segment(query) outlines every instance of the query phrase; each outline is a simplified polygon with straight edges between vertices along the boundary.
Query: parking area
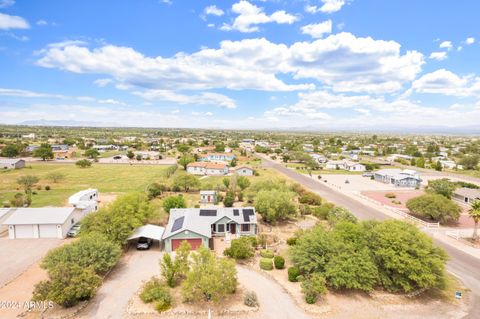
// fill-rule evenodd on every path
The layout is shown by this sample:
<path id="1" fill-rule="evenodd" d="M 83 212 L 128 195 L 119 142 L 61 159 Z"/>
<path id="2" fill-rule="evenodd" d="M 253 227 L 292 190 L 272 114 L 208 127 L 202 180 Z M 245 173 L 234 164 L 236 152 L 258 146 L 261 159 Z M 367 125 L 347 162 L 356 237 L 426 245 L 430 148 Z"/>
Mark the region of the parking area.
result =
<path id="1" fill-rule="evenodd" d="M 14 279 L 43 257 L 49 250 L 62 244 L 65 240 L 57 239 L 18 239 L 12 240 L 7 237 L 2 237 L 0 240 L 0 260 L 1 264 L 0 279 L 0 287 L 2 287 L 6 284 Z"/>
<path id="2" fill-rule="evenodd" d="M 370 177 L 364 177 L 361 175 L 332 174 L 331 174 L 322 176 L 322 181 L 327 180 L 327 183 L 335 186 L 343 190 L 350 191 L 381 191 L 398 190 L 399 188 L 394 186 L 390 184 L 386 184 L 370 179 Z M 315 175 L 314 178 L 318 178 Z M 345 182 L 348 180 L 348 183 Z"/>

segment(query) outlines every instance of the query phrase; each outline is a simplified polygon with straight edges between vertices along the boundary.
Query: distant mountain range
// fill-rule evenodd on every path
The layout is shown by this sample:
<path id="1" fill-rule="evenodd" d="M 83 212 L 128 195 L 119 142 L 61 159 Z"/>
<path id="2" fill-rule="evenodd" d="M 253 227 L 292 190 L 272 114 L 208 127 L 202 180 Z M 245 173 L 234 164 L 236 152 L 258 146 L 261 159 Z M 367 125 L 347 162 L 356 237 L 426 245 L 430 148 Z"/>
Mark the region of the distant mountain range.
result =
<path id="1" fill-rule="evenodd" d="M 259 128 L 258 130 L 266 131 L 270 130 L 279 131 L 312 132 L 341 132 L 364 133 L 382 133 L 405 134 L 449 134 L 472 135 L 480 135 L 480 126 L 475 125 L 459 127 L 453 127 L 437 125 L 416 127 L 401 127 L 383 126 L 379 125 L 374 127 L 369 126 L 352 128 L 336 127 L 309 126 L 289 128 L 278 128 L 273 127 L 267 128 Z M 134 127 L 121 125 L 117 123 L 111 123 L 91 121 L 61 120 L 51 120 L 42 119 L 38 120 L 30 120 L 17 123 L 17 125 L 34 126 L 46 126 L 69 127 Z M 218 127 L 206 127 L 202 129 L 225 129 Z M 230 128 L 235 130 L 237 128 Z M 242 128 L 237 129 L 242 130 Z"/>

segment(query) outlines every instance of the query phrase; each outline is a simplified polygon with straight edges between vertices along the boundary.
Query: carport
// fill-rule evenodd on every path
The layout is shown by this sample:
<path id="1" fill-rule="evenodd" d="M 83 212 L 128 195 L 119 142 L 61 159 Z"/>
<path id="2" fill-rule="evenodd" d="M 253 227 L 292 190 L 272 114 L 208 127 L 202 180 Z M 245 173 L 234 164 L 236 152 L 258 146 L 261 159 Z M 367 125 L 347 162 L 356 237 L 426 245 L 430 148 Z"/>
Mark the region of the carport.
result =
<path id="1" fill-rule="evenodd" d="M 161 241 L 165 228 L 160 226 L 148 224 L 140 227 L 136 229 L 132 235 L 126 239 L 130 242 L 134 240 L 136 241 L 137 240 L 142 237 L 151 239 L 158 242 L 158 246 L 160 250 L 162 248 Z"/>

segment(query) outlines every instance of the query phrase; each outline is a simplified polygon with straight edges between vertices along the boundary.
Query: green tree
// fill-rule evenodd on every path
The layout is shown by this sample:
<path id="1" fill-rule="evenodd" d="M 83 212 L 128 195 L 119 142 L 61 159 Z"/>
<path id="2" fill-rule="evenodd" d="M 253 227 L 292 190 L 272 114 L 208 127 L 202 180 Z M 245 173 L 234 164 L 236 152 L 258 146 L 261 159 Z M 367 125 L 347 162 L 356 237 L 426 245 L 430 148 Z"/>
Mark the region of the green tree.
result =
<path id="1" fill-rule="evenodd" d="M 325 294 L 327 291 L 325 278 L 319 273 L 314 273 L 306 277 L 302 278 L 301 285 L 302 291 L 305 296 L 305 301 L 310 304 L 312 304 L 316 302 L 319 295 Z"/>
<path id="2" fill-rule="evenodd" d="M 234 203 L 235 199 L 235 193 L 233 191 L 229 190 L 228 192 L 227 190 L 226 196 L 224 198 L 223 203 L 225 207 L 232 207 Z"/>
<path id="3" fill-rule="evenodd" d="M 148 198 L 151 200 L 159 196 L 164 192 L 168 189 L 167 188 L 164 184 L 158 183 L 155 182 L 148 186 L 147 190 Z"/>
<path id="4" fill-rule="evenodd" d="M 432 239 L 412 225 L 405 222 L 390 220 L 381 223 L 373 224 L 369 231 L 368 246 L 379 269 L 379 281 L 381 285 L 389 291 L 398 291 L 409 292 L 423 288 L 443 287 L 445 282 L 445 265 L 447 258 L 446 253 L 441 249 L 433 245 Z"/>
<path id="5" fill-rule="evenodd" d="M 96 275 L 92 268 L 86 267 L 88 268 L 82 267 L 74 263 L 61 263 L 49 271 L 49 280 L 40 282 L 35 286 L 33 294 L 33 300 L 38 301 L 45 301 L 50 300 L 64 307 L 71 307 L 77 304 L 81 301 L 87 300 L 93 297 L 97 289 L 101 285 L 102 279 L 97 275 Z"/>
<path id="6" fill-rule="evenodd" d="M 230 167 L 235 167 L 237 164 L 237 160 L 235 156 L 230 163 Z"/>
<path id="7" fill-rule="evenodd" d="M 477 155 L 466 155 L 460 159 L 459 164 L 463 166 L 465 168 L 463 169 L 471 170 L 475 170 L 478 168 L 479 160 L 479 156 Z"/>
<path id="8" fill-rule="evenodd" d="M 179 158 L 178 162 L 184 169 L 185 170 L 187 169 L 187 165 L 190 163 L 194 162 L 194 158 L 190 155 L 188 154 L 184 154 Z"/>
<path id="9" fill-rule="evenodd" d="M 43 162 L 44 161 L 48 159 L 53 159 L 54 155 L 52 149 L 52 147 L 48 144 L 46 143 L 42 143 L 39 148 L 33 151 L 33 156 L 36 157 L 42 158 Z"/>
<path id="10" fill-rule="evenodd" d="M 87 149 L 84 153 L 85 156 L 91 159 L 97 159 L 100 154 L 97 149 L 89 148 L 91 149 Z"/>
<path id="11" fill-rule="evenodd" d="M 437 161 L 434 165 L 434 167 L 433 168 L 437 171 L 442 171 L 443 167 L 440 161 Z"/>
<path id="12" fill-rule="evenodd" d="M 215 152 L 224 152 L 225 150 L 225 144 L 222 142 L 218 142 L 216 143 L 215 144 Z"/>
<path id="13" fill-rule="evenodd" d="M 457 221 L 460 216 L 461 210 L 460 206 L 449 199 L 441 195 L 435 194 L 425 194 L 407 201 L 406 205 L 409 210 L 416 215 L 420 217 L 429 219 L 440 222 L 442 224 L 454 221 Z"/>
<path id="14" fill-rule="evenodd" d="M 200 185 L 200 183 L 197 177 L 186 173 L 180 173 L 175 176 L 173 182 L 174 187 L 177 187 L 184 190 L 186 192 L 190 191 L 189 190 L 198 188 Z"/>
<path id="15" fill-rule="evenodd" d="M 189 145 L 185 144 L 180 144 L 177 146 L 177 150 L 182 153 L 184 154 L 189 152 L 191 148 Z"/>
<path id="16" fill-rule="evenodd" d="M 219 302 L 229 294 L 233 294 L 236 290 L 237 284 L 236 270 L 234 261 L 227 259 L 217 259 L 212 251 L 202 246 L 191 256 L 191 268 L 182 284 L 182 295 L 187 302 L 211 301 L 215 302 Z"/>
<path id="17" fill-rule="evenodd" d="M 91 166 L 92 164 L 89 160 L 85 159 L 81 159 L 83 160 L 79 160 L 75 163 L 76 165 L 77 166 L 81 168 L 86 168 Z"/>
<path id="18" fill-rule="evenodd" d="M 129 150 L 126 155 L 131 161 L 135 156 L 134 152 L 130 150 Z"/>
<path id="19" fill-rule="evenodd" d="M 329 224 L 334 225 L 339 222 L 342 221 L 349 221 L 354 223 L 357 222 L 357 218 L 351 213 L 346 209 L 342 207 L 335 207 L 329 211 L 327 217 Z"/>
<path id="20" fill-rule="evenodd" d="M 420 168 L 425 168 L 425 159 L 422 157 L 421 157 L 417 159 L 416 162 L 416 166 Z"/>
<path id="21" fill-rule="evenodd" d="M 67 245 L 64 245 L 49 251 L 45 258 L 41 261 L 41 267 L 51 272 L 57 265 L 62 263 L 71 264 L 75 264 L 84 268 L 91 267 L 98 274 L 104 274 L 114 267 L 119 259 L 121 254 L 121 250 L 120 246 L 107 240 L 104 236 L 98 235 L 92 235 L 88 236 L 83 236 L 78 240 Z"/>
<path id="22" fill-rule="evenodd" d="M 163 208 L 166 213 L 169 213 L 171 209 L 176 208 L 186 208 L 186 203 L 185 198 L 181 195 L 177 195 L 179 196 L 170 196 L 164 199 L 163 204 L 162 203 Z"/>
<path id="23" fill-rule="evenodd" d="M 250 180 L 245 176 L 239 176 L 237 179 L 237 184 L 240 188 L 242 192 L 243 191 L 251 185 Z"/>
<path id="24" fill-rule="evenodd" d="M 26 175 L 19 177 L 17 180 L 17 184 L 19 184 L 24 190 L 26 194 L 31 194 L 32 188 L 35 184 L 39 182 L 39 178 L 37 176 L 31 175 Z"/>
<path id="25" fill-rule="evenodd" d="M 230 179 L 226 177 L 225 176 L 222 180 L 222 182 L 226 188 L 229 188 L 230 184 Z"/>
<path id="26" fill-rule="evenodd" d="M 456 188 L 456 184 L 452 182 L 449 179 L 445 178 L 441 178 L 443 179 L 429 180 L 428 182 L 428 186 L 427 190 L 428 190 L 434 193 L 445 196 L 446 198 L 451 199 L 452 195 Z"/>
<path id="27" fill-rule="evenodd" d="M 263 221 L 270 223 L 274 223 L 281 220 L 284 220 L 297 214 L 297 208 L 293 201 L 293 196 L 291 192 L 282 191 L 273 189 L 274 190 L 263 190 L 259 191 L 255 197 L 254 201 L 256 210 L 262 217 Z"/>
<path id="28" fill-rule="evenodd" d="M 14 144 L 8 144 L 1 150 L 0 155 L 0 156 L 5 157 L 15 157 L 19 155 L 20 154 L 20 150 L 18 145 Z"/>
<path id="29" fill-rule="evenodd" d="M 254 237 L 243 236 L 232 240 L 230 247 L 224 250 L 224 255 L 236 259 L 248 259 L 254 256 L 255 252 L 254 245 L 256 241 Z"/>
<path id="30" fill-rule="evenodd" d="M 472 203 L 470 208 L 469 211 L 469 215 L 474 221 L 474 229 L 473 233 L 472 238 L 474 241 L 478 240 L 478 236 L 477 232 L 478 228 L 478 224 L 480 221 L 480 200 L 478 199 Z"/>

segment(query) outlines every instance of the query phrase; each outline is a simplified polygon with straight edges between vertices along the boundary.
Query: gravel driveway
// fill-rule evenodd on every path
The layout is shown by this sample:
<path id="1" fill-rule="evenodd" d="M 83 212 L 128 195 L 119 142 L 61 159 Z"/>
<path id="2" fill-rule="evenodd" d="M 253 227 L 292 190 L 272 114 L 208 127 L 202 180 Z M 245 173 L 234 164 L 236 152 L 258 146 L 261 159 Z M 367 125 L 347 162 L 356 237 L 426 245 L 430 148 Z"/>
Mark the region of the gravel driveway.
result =
<path id="1" fill-rule="evenodd" d="M 238 266 L 237 269 L 239 282 L 248 289 L 256 292 L 260 306 L 259 312 L 253 315 L 253 318 L 264 319 L 305 319 L 309 318 L 302 309 L 299 308 L 288 294 L 283 289 L 280 285 L 271 279 L 267 278 L 255 271 L 244 267 Z"/>
<path id="2" fill-rule="evenodd" d="M 155 245 L 150 250 L 144 251 L 139 251 L 132 249 L 125 254 L 121 259 L 119 263 L 109 275 L 95 297 L 77 318 L 100 318 L 105 319 L 110 318 L 115 319 L 122 318 L 126 307 L 130 298 L 134 295 L 141 285 L 141 282 L 150 279 L 151 277 L 160 273 L 160 269 L 159 262 L 162 254 Z"/>

